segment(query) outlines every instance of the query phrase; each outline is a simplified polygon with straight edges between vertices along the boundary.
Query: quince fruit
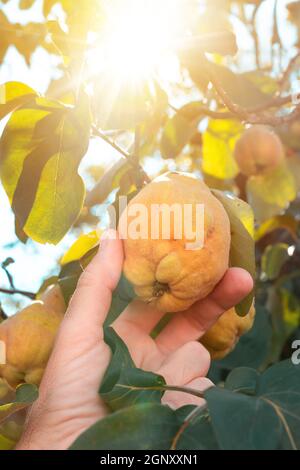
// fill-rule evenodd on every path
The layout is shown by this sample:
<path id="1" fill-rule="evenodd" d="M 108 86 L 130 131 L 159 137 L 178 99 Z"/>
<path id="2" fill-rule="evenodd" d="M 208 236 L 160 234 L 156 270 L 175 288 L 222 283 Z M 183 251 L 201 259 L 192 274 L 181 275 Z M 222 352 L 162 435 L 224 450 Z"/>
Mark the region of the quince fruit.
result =
<path id="1" fill-rule="evenodd" d="M 6 363 L 0 366 L 0 378 L 4 379 L 13 389 L 22 383 L 27 383 L 39 385 L 46 365 L 53 347 L 55 337 L 63 317 L 62 313 L 50 309 L 43 303 L 39 301 L 33 303 L 29 306 L 0 324 L 0 341 L 4 341 L 6 352 Z"/>
<path id="2" fill-rule="evenodd" d="M 245 131 L 238 141 L 236 145 L 234 154 L 241 173 L 248 177 L 258 175 L 264 174 L 276 168 L 283 162 L 285 157 L 283 144 L 275 132 L 269 127 L 261 125 L 255 125 Z"/>
<path id="3" fill-rule="evenodd" d="M 63 314 L 65 313 L 67 308 L 66 305 L 60 286 L 57 284 L 53 284 L 48 287 L 45 291 L 43 291 L 38 300 L 41 300 L 48 309 L 58 313 L 59 314 Z"/>
<path id="4" fill-rule="evenodd" d="M 229 218 L 223 206 L 214 196 L 204 182 L 188 174 L 182 173 L 167 173 L 154 180 L 139 192 L 130 202 L 120 218 L 119 232 L 124 241 L 125 260 L 124 265 L 124 274 L 133 285 L 137 296 L 145 302 L 152 304 L 162 312 L 174 312 L 186 310 L 198 300 L 202 299 L 209 295 L 222 278 L 228 268 L 231 238 Z M 173 215 L 169 217 L 160 212 L 159 226 L 154 237 L 152 230 L 156 223 L 154 206 L 173 208 L 175 203 L 180 209 L 183 219 L 193 230 L 194 234 L 185 232 L 186 223 L 179 237 L 181 221 Z M 133 236 L 127 228 L 136 220 L 135 215 L 138 208 L 146 208 L 146 221 L 145 216 L 137 222 L 145 236 L 141 237 Z M 203 247 L 191 249 L 193 244 L 197 245 L 196 229 L 202 229 L 204 241 Z M 203 225 L 199 226 L 199 220 L 196 214 L 196 207 L 199 203 L 204 206 Z M 185 207 L 189 207 L 190 211 L 185 212 Z"/>
<path id="5" fill-rule="evenodd" d="M 219 360 L 225 357 L 231 352 L 233 351 L 241 336 L 250 331 L 253 325 L 256 312 L 253 304 L 248 314 L 244 317 L 238 316 L 234 308 L 231 309 L 224 313 L 206 334 L 202 337 L 200 341 L 210 353 L 212 360 Z"/>

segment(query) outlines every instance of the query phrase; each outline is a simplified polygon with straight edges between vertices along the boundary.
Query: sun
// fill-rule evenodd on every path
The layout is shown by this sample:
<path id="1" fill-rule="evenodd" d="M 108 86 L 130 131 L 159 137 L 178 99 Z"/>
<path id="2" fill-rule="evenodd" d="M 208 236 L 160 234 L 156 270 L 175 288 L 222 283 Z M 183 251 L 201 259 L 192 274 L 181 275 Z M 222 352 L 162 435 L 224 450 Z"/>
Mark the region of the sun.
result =
<path id="1" fill-rule="evenodd" d="M 138 84 L 154 75 L 158 68 L 168 60 L 167 56 L 171 54 L 174 44 L 183 33 L 183 0 L 108 0 L 104 5 L 106 16 L 105 26 L 95 46 L 90 51 L 88 57 L 89 66 L 93 74 L 105 74 L 112 77 L 119 76 L 123 83 L 129 82 Z"/>

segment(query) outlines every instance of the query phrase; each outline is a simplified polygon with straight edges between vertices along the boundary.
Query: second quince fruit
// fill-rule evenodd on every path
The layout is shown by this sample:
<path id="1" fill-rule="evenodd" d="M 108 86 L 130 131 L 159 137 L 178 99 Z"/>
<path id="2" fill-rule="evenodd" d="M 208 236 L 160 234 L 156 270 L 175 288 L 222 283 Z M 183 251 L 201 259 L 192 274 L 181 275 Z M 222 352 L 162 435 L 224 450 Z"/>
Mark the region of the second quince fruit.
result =
<path id="1" fill-rule="evenodd" d="M 33 303 L 26 308 L 4 321 L 0 326 L 0 341 L 4 341 L 6 353 L 6 360 L 5 364 L 0 365 L 0 377 L 6 380 L 10 387 L 14 388 L 23 383 L 27 383 L 39 385 L 45 368 L 52 350 L 57 332 L 63 317 L 63 313 L 51 309 L 42 302 L 38 301 Z"/>
<path id="2" fill-rule="evenodd" d="M 256 311 L 253 304 L 248 314 L 244 317 L 238 316 L 234 308 L 231 309 L 224 313 L 206 334 L 202 337 L 200 341 L 210 353 L 212 360 L 218 360 L 222 359 L 232 352 L 237 344 L 241 336 L 250 331 L 254 323 Z"/>

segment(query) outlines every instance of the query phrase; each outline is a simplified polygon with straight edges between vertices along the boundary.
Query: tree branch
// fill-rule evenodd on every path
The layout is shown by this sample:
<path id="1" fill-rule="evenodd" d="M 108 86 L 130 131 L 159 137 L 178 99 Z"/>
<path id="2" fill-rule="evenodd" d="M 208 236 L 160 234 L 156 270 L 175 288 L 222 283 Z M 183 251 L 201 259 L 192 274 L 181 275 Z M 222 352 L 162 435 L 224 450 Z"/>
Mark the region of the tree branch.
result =
<path id="1" fill-rule="evenodd" d="M 282 90 L 284 89 L 286 84 L 289 79 L 292 72 L 297 63 L 300 59 L 300 50 L 290 61 L 288 65 L 288 66 L 279 82 L 280 88 Z"/>
<path id="2" fill-rule="evenodd" d="M 2 293 L 8 295 L 13 295 L 17 294 L 30 298 L 31 300 L 35 300 L 36 298 L 36 294 L 31 292 L 15 289 L 10 289 L 0 288 L 0 293 Z"/>
<path id="3" fill-rule="evenodd" d="M 292 104 L 295 98 L 297 99 L 299 98 L 300 100 L 300 93 L 296 96 L 290 95 L 283 97 L 285 96 L 275 96 L 271 99 L 263 104 L 251 108 L 247 108 L 247 111 L 252 113 L 264 111 L 268 109 L 274 108 L 278 108 L 282 106 Z"/>
<path id="4" fill-rule="evenodd" d="M 227 92 L 224 90 L 222 85 L 218 78 L 210 66 L 209 61 L 205 58 L 205 65 L 208 76 L 211 82 L 212 83 L 221 99 L 231 113 L 242 121 L 251 124 L 263 124 L 270 125 L 275 127 L 294 120 L 300 117 L 300 105 L 296 106 L 294 111 L 284 116 L 276 116 L 263 112 L 257 114 L 259 110 L 264 111 L 269 107 L 274 107 L 274 102 L 278 107 L 279 103 L 291 102 L 292 97 L 277 98 L 270 101 L 269 103 L 257 108 L 249 109 L 243 107 L 233 102 Z"/>
<path id="5" fill-rule="evenodd" d="M 130 158 L 130 154 L 119 146 L 116 142 L 112 140 L 102 131 L 98 129 L 97 128 L 96 126 L 92 126 L 93 135 L 99 137 L 111 146 L 117 151 L 124 157 L 129 159 Z"/>
<path id="6" fill-rule="evenodd" d="M 151 181 L 149 177 L 140 165 L 138 161 L 134 158 L 135 154 L 131 154 L 125 150 L 120 147 L 116 142 L 112 140 L 102 131 L 93 126 L 92 125 L 93 135 L 99 137 L 111 146 L 117 151 L 124 157 L 128 160 L 129 165 L 133 168 L 140 172 L 140 174 L 144 180 L 144 182 L 148 183 Z M 110 178 L 107 178 L 107 173 L 111 171 L 111 178 L 113 178 L 115 170 L 117 172 L 119 168 L 121 168 L 124 163 L 124 159 L 120 159 L 106 174 L 98 181 L 92 190 L 87 193 L 85 201 L 85 207 L 91 207 L 103 201 L 102 197 L 103 193 L 103 185 L 107 185 L 108 182 L 110 182 Z"/>

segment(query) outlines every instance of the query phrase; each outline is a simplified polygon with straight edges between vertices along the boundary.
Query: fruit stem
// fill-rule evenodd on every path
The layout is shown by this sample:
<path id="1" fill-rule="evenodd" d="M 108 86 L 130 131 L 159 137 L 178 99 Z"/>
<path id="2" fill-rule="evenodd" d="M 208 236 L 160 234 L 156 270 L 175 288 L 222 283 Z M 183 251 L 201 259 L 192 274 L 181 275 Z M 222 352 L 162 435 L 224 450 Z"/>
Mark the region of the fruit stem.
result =
<path id="1" fill-rule="evenodd" d="M 154 284 L 153 289 L 153 296 L 157 298 L 158 297 L 162 297 L 165 293 L 169 291 L 169 287 L 168 284 L 158 282 L 157 280 Z"/>

